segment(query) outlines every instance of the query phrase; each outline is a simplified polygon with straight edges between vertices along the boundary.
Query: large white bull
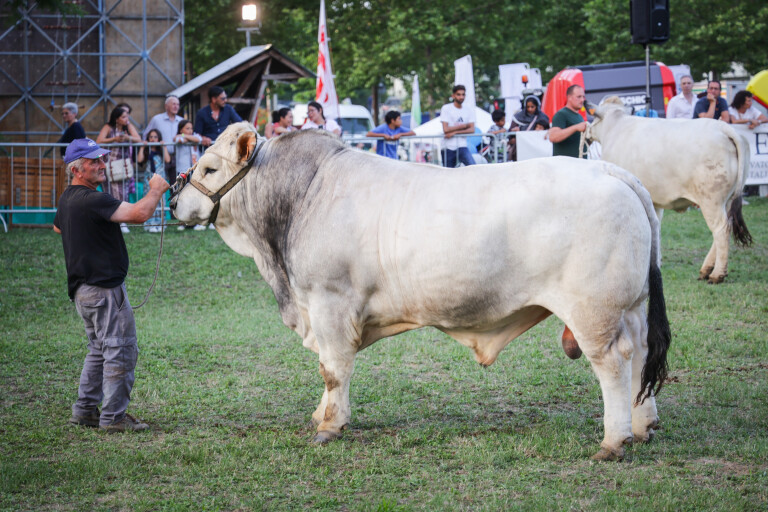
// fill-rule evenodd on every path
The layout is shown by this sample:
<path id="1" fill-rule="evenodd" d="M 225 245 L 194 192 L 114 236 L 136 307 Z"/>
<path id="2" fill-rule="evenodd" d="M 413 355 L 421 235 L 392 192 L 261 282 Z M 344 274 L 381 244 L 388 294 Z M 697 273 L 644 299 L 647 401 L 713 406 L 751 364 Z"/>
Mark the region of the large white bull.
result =
<path id="1" fill-rule="evenodd" d="M 711 283 L 721 283 L 726 276 L 729 248 L 729 233 L 733 233 L 736 243 L 745 246 L 751 244 L 751 237 L 742 217 L 742 191 L 749 167 L 749 150 L 747 142 L 726 123 L 709 119 L 656 119 L 627 115 L 617 97 L 609 100 L 597 109 L 593 123 L 587 129 L 587 139 L 601 142 L 601 159 L 616 164 L 637 176 L 650 193 L 660 221 L 665 209 L 682 211 L 694 204 L 698 205 L 713 236 L 713 244 L 700 269 L 699 279 L 707 279 Z"/>
<path id="2" fill-rule="evenodd" d="M 172 204 L 177 218 L 186 223 L 205 223 L 215 216 L 215 226 L 225 242 L 235 251 L 252 259 L 274 292 L 284 323 L 302 337 L 305 346 L 318 353 L 326 391 L 312 417 L 317 426 L 316 443 L 336 439 L 350 420 L 349 385 L 356 353 L 379 339 L 424 326 L 436 326 L 473 350 L 478 363 L 491 365 L 508 342 L 553 313 L 569 325 L 599 379 L 605 403 L 605 436 L 596 459 L 622 458 L 626 442 L 649 440 L 658 421 L 654 396 L 666 375 L 666 354 L 670 339 L 659 269 L 659 225 L 648 194 L 635 177 L 611 164 L 560 157 L 506 165 L 488 165 L 454 170 L 395 161 L 347 148 L 339 139 L 314 129 L 264 141 L 247 122 L 230 126 L 199 160 L 186 186 L 180 180 Z"/>

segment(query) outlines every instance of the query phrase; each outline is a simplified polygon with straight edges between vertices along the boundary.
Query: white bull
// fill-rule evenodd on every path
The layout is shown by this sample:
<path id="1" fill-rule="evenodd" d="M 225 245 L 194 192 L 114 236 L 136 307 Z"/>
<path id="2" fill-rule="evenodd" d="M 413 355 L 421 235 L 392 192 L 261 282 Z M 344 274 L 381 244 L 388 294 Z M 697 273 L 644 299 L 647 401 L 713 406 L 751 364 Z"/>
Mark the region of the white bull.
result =
<path id="1" fill-rule="evenodd" d="M 274 292 L 284 323 L 302 337 L 304 346 L 318 353 L 326 391 L 312 417 L 317 426 L 316 443 L 337 439 L 350 420 L 349 387 L 356 353 L 379 339 L 424 326 L 436 326 L 473 350 L 478 363 L 491 365 L 508 342 L 553 313 L 568 324 L 598 376 L 605 402 L 605 436 L 596 459 L 622 458 L 625 442 L 650 440 L 658 420 L 654 396 L 666 375 L 666 354 L 670 339 L 659 269 L 659 225 L 647 192 L 635 177 L 611 164 L 558 157 L 505 165 L 488 165 L 454 170 L 395 161 L 348 148 L 339 139 L 315 129 L 264 141 L 247 122 L 230 126 L 202 156 L 190 177 L 171 202 L 177 218 L 186 223 L 207 223 L 218 209 L 215 226 L 225 242 L 238 253 L 254 259 L 262 275 Z M 231 187 L 215 208 L 213 201 Z M 239 174 L 245 177 L 237 184 L 231 178 Z M 649 297 L 649 312 L 646 318 L 645 301 Z"/>
<path id="2" fill-rule="evenodd" d="M 650 193 L 660 221 L 665 209 L 682 211 L 694 204 L 698 205 L 713 236 L 713 243 L 700 269 L 699 279 L 707 279 L 711 283 L 721 283 L 726 276 L 729 250 L 729 233 L 733 233 L 736 243 L 745 246 L 751 244 L 751 237 L 743 219 L 741 194 L 749 167 L 749 149 L 746 141 L 726 123 L 709 119 L 657 119 L 626 115 L 618 99 L 609 98 L 595 113 L 595 121 L 587 128 L 586 139 L 601 142 L 602 160 L 616 164 L 636 175 Z"/>

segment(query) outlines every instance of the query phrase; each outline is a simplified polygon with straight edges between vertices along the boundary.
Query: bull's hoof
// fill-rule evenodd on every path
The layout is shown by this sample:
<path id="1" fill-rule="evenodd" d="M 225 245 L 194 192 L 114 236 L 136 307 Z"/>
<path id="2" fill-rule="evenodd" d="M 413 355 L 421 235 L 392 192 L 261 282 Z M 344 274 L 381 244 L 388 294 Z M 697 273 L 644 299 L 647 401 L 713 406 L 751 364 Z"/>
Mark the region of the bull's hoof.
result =
<path id="1" fill-rule="evenodd" d="M 703 280 L 708 279 L 710 275 L 714 269 L 714 267 L 710 267 L 705 269 L 701 269 L 699 275 L 698 280 Z"/>
<path id="2" fill-rule="evenodd" d="M 710 284 L 718 284 L 723 283 L 725 279 L 725 275 L 719 276 L 712 276 L 710 275 L 707 281 L 709 285 Z"/>
<path id="3" fill-rule="evenodd" d="M 313 439 L 312 443 L 315 444 L 323 445 L 335 440 L 339 439 L 341 436 L 341 432 L 338 433 L 330 431 L 319 431 Z"/>
<path id="4" fill-rule="evenodd" d="M 592 456 L 592 460 L 601 461 L 623 461 L 625 454 L 624 446 L 633 444 L 633 437 L 630 436 L 625 438 L 620 447 L 616 449 L 610 449 L 603 446 L 598 453 Z"/>
<path id="5" fill-rule="evenodd" d="M 599 461 L 620 461 L 624 460 L 625 450 L 622 448 L 617 451 L 614 451 L 602 448 L 596 454 L 591 457 L 592 460 Z"/>
<path id="6" fill-rule="evenodd" d="M 581 357 L 582 351 L 579 346 L 573 334 L 567 326 L 566 326 L 563 332 L 561 341 L 563 350 L 568 357 L 575 360 Z"/>
<path id="7" fill-rule="evenodd" d="M 641 434 L 634 434 L 634 441 L 640 443 L 650 443 L 653 439 L 655 435 L 653 428 L 649 428 L 645 433 Z"/>
<path id="8" fill-rule="evenodd" d="M 312 417 L 308 425 L 309 430 L 310 429 L 315 429 L 321 423 Z"/>

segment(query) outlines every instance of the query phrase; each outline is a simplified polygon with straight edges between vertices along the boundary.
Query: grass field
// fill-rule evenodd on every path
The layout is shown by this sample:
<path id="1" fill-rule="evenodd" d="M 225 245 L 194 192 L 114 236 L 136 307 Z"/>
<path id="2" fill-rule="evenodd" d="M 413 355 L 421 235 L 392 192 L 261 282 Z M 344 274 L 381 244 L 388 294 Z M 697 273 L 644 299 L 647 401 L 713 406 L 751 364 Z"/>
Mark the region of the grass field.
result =
<path id="1" fill-rule="evenodd" d="M 662 227 L 664 285 L 673 338 L 669 356 L 671 375 L 658 400 L 661 428 L 652 444 L 631 446 L 623 463 L 596 463 L 589 460 L 603 438 L 602 404 L 597 381 L 584 358 L 571 362 L 559 347 L 560 321 L 551 318 L 512 342 L 488 370 L 476 364 L 470 351 L 435 329 L 423 329 L 378 342 L 358 355 L 351 391 L 352 424 L 342 440 L 325 446 L 311 446 L 310 415 L 323 393 L 316 355 L 303 348 L 299 337 L 282 325 L 273 296 L 252 262 L 230 251 L 215 232 L 167 232 L 158 285 L 147 306 L 136 312 L 140 352 L 130 412 L 151 424 L 151 432 L 113 435 L 67 426 L 86 346 L 82 323 L 67 297 L 61 241 L 51 230 L 16 230 L 0 236 L 0 510 L 370 510 L 393 511 L 422 510 L 766 510 L 768 498 L 768 200 L 751 198 L 743 213 L 756 242 L 752 249 L 732 249 L 727 282 L 716 287 L 696 281 L 699 267 L 712 241 L 699 211 L 666 214 Z M 132 303 L 139 304 L 152 280 L 160 237 L 136 231 L 126 237 L 132 264 L 127 283 Z"/>

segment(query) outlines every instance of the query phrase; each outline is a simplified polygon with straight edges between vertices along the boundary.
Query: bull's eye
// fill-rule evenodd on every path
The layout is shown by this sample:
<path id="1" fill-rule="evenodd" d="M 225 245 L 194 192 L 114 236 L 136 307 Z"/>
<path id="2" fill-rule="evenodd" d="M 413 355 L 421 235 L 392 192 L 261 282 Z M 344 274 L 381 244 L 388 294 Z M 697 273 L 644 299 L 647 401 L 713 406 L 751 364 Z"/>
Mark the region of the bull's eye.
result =
<path id="1" fill-rule="evenodd" d="M 204 174 L 207 175 L 216 171 L 216 169 L 208 167 L 206 167 L 204 171 Z"/>

